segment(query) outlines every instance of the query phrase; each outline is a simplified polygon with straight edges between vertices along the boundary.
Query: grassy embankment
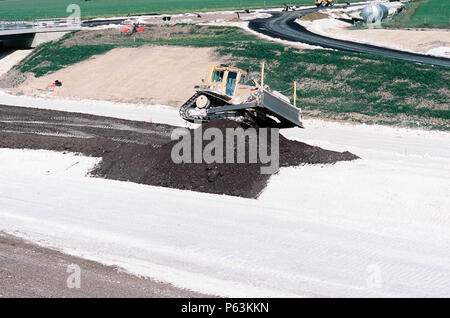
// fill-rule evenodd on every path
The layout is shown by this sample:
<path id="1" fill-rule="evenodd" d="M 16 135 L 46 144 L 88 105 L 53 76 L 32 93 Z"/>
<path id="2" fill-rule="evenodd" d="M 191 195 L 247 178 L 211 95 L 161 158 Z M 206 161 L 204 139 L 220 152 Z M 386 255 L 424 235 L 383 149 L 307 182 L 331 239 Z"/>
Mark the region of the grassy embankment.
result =
<path id="1" fill-rule="evenodd" d="M 434 0 L 419 0 L 405 4 L 405 10 L 394 17 L 392 21 L 387 22 L 383 24 L 384 27 L 393 28 L 439 28 L 450 29 L 450 1 Z"/>
<path id="2" fill-rule="evenodd" d="M 358 122 L 388 124 L 446 130 L 450 130 L 450 70 L 446 69 L 362 54 L 356 54 L 327 50 L 302 50 L 273 42 L 265 41 L 236 28 L 179 25 L 174 27 L 162 26 L 152 26 L 149 30 L 136 34 L 135 38 L 123 36 L 116 30 L 81 31 L 69 35 L 57 42 L 44 44 L 37 48 L 33 54 L 16 68 L 22 72 L 30 72 L 40 76 L 86 59 L 96 54 L 102 54 L 114 48 L 144 45 L 169 45 L 203 47 L 216 47 L 217 53 L 230 58 L 230 63 L 242 68 L 248 68 L 258 74 L 261 61 L 266 61 L 267 69 L 266 82 L 273 88 L 293 97 L 292 83 L 295 79 L 298 83 L 298 104 L 306 115 L 337 119 L 352 120 Z"/>

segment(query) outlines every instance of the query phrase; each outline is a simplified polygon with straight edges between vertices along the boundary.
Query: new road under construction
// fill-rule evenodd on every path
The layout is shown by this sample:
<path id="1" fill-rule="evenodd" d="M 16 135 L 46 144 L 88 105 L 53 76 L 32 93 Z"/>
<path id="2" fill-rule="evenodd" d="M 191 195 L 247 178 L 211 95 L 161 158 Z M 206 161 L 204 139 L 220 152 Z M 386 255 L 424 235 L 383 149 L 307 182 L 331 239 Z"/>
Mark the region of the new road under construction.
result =
<path id="1" fill-rule="evenodd" d="M 439 57 L 402 51 L 397 49 L 388 48 L 379 46 L 336 39 L 311 32 L 304 27 L 295 22 L 295 21 L 303 16 L 322 10 L 319 8 L 312 8 L 293 12 L 289 12 L 281 14 L 277 12 L 271 13 L 271 18 L 251 20 L 249 24 L 249 28 L 257 32 L 273 37 L 289 41 L 298 42 L 312 45 L 316 45 L 321 47 L 360 53 L 365 53 L 397 59 L 420 63 L 446 67 L 450 67 L 450 59 L 445 57 Z M 345 7 L 358 6 L 358 4 L 353 4 Z"/>
<path id="2" fill-rule="evenodd" d="M 404 2 L 384 2 L 387 12 L 377 7 L 380 23 L 375 29 L 366 27 L 362 10 L 371 3 L 346 4 L 310 0 L 311 7 L 303 8 L 287 5 L 283 8 L 91 18 L 80 22 L 78 30 L 30 50 L 7 51 L 0 58 L 0 276 L 0 297 L 211 297 L 450 297 L 450 266 L 449 251 L 450 207 L 449 60 L 446 56 L 448 30 L 409 30 L 415 46 L 404 49 L 376 41 L 389 32 L 391 42 L 399 40 L 395 31 L 383 29 L 381 24 L 403 12 Z M 67 276 L 75 268 L 81 268 L 81 288 L 71 288 Z M 341 36 L 366 34 L 365 43 Z"/>

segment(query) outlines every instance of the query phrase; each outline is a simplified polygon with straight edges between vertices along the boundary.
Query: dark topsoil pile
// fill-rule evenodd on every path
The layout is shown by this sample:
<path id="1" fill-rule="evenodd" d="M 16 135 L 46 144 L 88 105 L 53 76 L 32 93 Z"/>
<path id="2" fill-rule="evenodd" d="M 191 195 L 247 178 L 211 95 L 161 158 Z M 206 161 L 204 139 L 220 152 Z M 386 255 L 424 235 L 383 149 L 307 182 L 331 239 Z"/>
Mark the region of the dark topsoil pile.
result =
<path id="1" fill-rule="evenodd" d="M 90 138 L 74 138 L 17 133 L 10 133 L 0 132 L 0 147 L 7 148 L 20 148 L 43 149 L 77 152 L 90 156 L 103 157 L 102 161 L 91 173 L 92 175 L 110 179 L 128 181 L 151 185 L 219 194 L 224 194 L 252 198 L 256 198 L 265 187 L 270 175 L 260 174 L 260 167 L 269 165 L 260 163 L 240 163 L 231 164 L 221 163 L 205 164 L 186 163 L 176 164 L 171 159 L 172 147 L 179 141 L 171 141 L 169 137 L 165 142 L 147 144 L 127 143 L 102 137 Z M 348 152 L 341 153 L 327 150 L 300 142 L 289 140 L 279 135 L 279 149 L 280 167 L 296 166 L 306 164 L 332 164 L 339 161 L 348 161 L 358 159 L 358 157 Z M 238 123 L 228 120 L 216 120 L 203 125 L 202 130 L 212 127 L 219 128 L 225 137 L 225 128 L 235 128 L 240 127 Z"/>

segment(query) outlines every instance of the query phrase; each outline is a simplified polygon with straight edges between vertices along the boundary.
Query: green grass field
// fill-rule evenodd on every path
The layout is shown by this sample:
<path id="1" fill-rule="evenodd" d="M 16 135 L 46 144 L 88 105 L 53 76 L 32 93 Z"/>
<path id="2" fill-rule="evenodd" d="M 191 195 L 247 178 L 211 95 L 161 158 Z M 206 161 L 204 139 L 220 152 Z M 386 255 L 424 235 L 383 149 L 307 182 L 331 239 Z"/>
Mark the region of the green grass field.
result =
<path id="1" fill-rule="evenodd" d="M 382 24 L 386 27 L 401 28 L 409 27 L 426 28 L 450 28 L 450 1 L 444 0 L 418 0 L 405 5 L 406 10 L 394 17 L 393 21 Z"/>
<path id="2" fill-rule="evenodd" d="M 225 0 L 221 1 L 213 0 L 132 0 L 128 1 L 122 0 L 91 0 L 87 1 L 83 0 L 0 0 L 0 20 L 23 19 L 28 20 L 38 18 L 56 18 L 67 17 L 66 9 L 69 4 L 78 4 L 81 9 L 81 14 L 83 18 L 97 16 L 99 17 L 120 15 L 150 13 L 181 12 L 213 10 L 246 8 L 279 7 L 286 3 L 292 5 L 309 5 L 313 4 L 313 0 Z"/>
<path id="3" fill-rule="evenodd" d="M 450 130 L 450 69 L 429 66 L 368 55 L 325 50 L 301 50 L 262 40 L 239 29 L 233 28 L 181 25 L 177 27 L 154 26 L 132 38 L 123 36 L 118 32 L 104 30 L 75 32 L 55 43 L 48 43 L 36 48 L 34 53 L 16 68 L 22 72 L 30 72 L 40 76 L 86 59 L 96 54 L 101 54 L 115 48 L 144 45 L 168 45 L 202 47 L 215 47 L 218 54 L 229 58 L 229 63 L 245 69 L 251 69 L 258 78 L 261 61 L 266 61 L 267 69 L 266 83 L 289 96 L 293 95 L 292 84 L 294 80 L 298 82 L 298 103 L 306 115 L 348 120 L 367 123 L 377 123 Z"/>
<path id="4" fill-rule="evenodd" d="M 410 19 L 405 23 L 412 24 L 424 24 L 443 25 L 450 24 L 450 1 L 435 0 L 431 0 L 420 5 Z"/>

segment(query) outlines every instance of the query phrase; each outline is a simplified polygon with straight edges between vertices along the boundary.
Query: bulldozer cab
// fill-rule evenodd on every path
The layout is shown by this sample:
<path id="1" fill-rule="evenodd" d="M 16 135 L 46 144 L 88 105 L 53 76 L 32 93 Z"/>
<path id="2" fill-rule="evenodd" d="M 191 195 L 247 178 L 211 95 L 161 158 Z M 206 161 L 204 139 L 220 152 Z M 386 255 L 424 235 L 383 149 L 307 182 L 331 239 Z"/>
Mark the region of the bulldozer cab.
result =
<path id="1" fill-rule="evenodd" d="M 318 7 L 333 6 L 334 4 L 333 0 L 315 0 L 315 5 Z"/>
<path id="2" fill-rule="evenodd" d="M 231 98 L 233 98 L 243 93 L 243 91 L 249 89 L 251 86 L 246 85 L 247 77 L 247 72 L 244 71 L 238 68 L 223 65 L 219 66 L 210 66 L 207 79 L 201 84 L 195 86 L 195 89 L 210 90 L 220 94 L 226 95 Z"/>

